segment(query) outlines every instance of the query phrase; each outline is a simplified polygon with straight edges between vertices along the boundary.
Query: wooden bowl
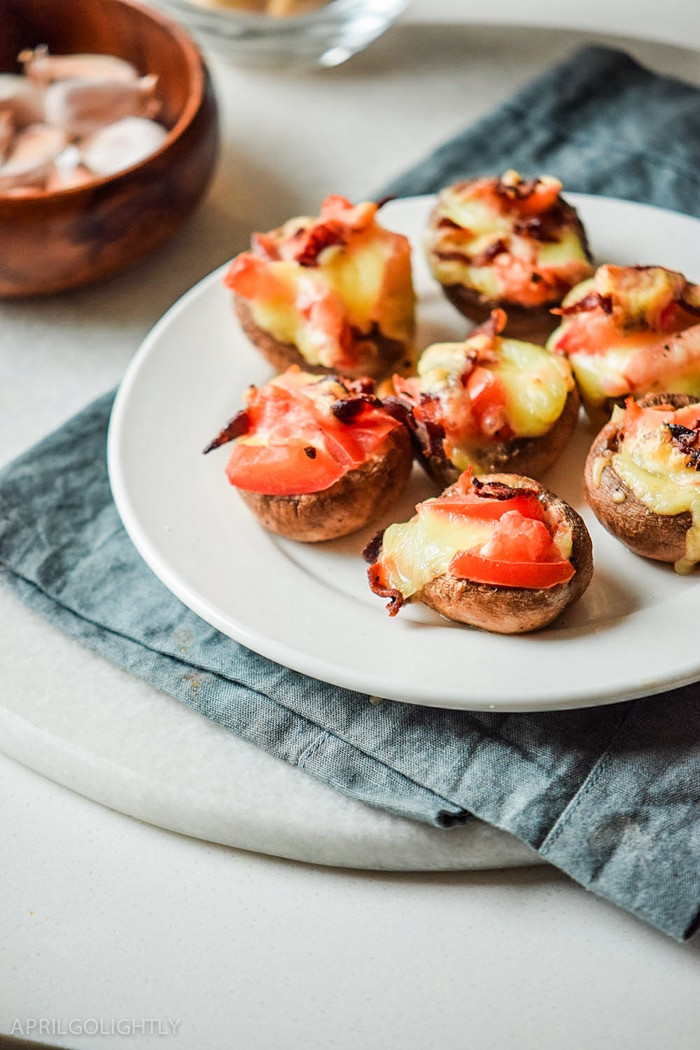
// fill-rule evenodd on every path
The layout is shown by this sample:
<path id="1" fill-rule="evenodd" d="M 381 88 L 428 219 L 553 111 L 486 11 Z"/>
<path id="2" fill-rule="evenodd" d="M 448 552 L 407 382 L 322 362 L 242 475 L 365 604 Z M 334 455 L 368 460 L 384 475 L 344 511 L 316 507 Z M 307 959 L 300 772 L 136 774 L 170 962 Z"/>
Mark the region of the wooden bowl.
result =
<path id="1" fill-rule="evenodd" d="M 163 146 L 145 160 L 111 177 L 100 178 L 80 187 L 52 192 L 33 190 L 20 196 L 0 192 L 0 297 L 13 297 L 51 293 L 97 281 L 129 266 L 173 235 L 205 191 L 215 162 L 218 142 L 216 103 L 208 73 L 195 44 L 186 33 L 166 17 L 132 0 L 6 0 L 0 4 L 0 70 L 20 73 L 17 56 L 22 49 L 44 44 L 55 54 L 106 53 L 130 60 L 142 75 L 155 73 L 161 109 L 158 119 L 169 131 Z"/>

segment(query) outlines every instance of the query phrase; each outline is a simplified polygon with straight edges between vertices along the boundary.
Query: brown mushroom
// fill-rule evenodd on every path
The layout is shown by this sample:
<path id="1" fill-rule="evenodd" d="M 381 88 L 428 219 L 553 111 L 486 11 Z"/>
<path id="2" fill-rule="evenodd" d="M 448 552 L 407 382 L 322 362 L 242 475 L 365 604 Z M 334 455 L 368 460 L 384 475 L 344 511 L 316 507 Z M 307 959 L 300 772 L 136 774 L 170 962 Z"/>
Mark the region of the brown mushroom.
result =
<path id="1" fill-rule="evenodd" d="M 570 559 L 574 572 L 569 580 L 549 587 L 533 588 L 478 583 L 446 571 L 426 583 L 406 600 L 421 602 L 452 621 L 502 634 L 520 634 L 539 630 L 551 624 L 566 608 L 578 600 L 589 586 L 593 572 L 593 555 L 590 535 L 583 519 L 568 503 L 533 479 L 514 474 L 492 474 L 473 479 L 473 484 L 502 486 L 534 492 L 551 526 L 559 525 L 570 530 L 572 545 Z M 390 598 L 390 611 L 394 612 L 402 602 L 400 592 L 376 586 L 373 581 L 373 565 L 369 567 L 370 584 L 375 592 Z M 364 557 L 376 563 L 381 556 L 381 546 L 375 543 L 368 546 Z M 457 491 L 458 486 L 451 486 L 442 495 L 448 496 Z"/>
<path id="2" fill-rule="evenodd" d="M 427 257 L 432 272 L 449 301 L 466 317 L 481 325 L 495 308 L 504 310 L 508 319 L 506 335 L 526 341 L 544 342 L 559 323 L 552 313 L 572 286 L 590 275 L 592 268 L 585 230 L 575 209 L 560 196 L 561 181 L 547 175 L 527 180 L 511 169 L 501 175 L 459 181 L 443 188 L 429 217 L 426 240 Z M 552 245 L 558 247 L 554 258 L 551 253 Z"/>
<path id="3" fill-rule="evenodd" d="M 343 374 L 355 378 L 366 376 L 375 379 L 381 379 L 395 372 L 403 374 L 413 365 L 406 343 L 388 338 L 375 326 L 367 333 L 356 332 L 353 346 L 348 358 L 353 358 L 344 363 Z M 325 366 L 310 364 L 294 344 L 279 341 L 269 332 L 257 325 L 253 317 L 249 302 L 238 295 L 234 295 L 235 310 L 243 330 L 247 336 L 277 372 L 283 372 L 289 365 L 297 364 L 307 372 L 326 374 L 332 370 Z"/>
<path id="4" fill-rule="evenodd" d="M 442 290 L 447 299 L 468 319 L 478 324 L 485 322 L 494 309 L 503 309 L 507 314 L 508 321 L 506 332 L 509 337 L 529 342 L 544 343 L 559 324 L 560 318 L 551 312 L 554 307 L 558 306 L 560 299 L 554 299 L 542 306 L 522 306 L 510 300 L 502 298 L 488 298 L 476 290 L 463 285 L 442 285 Z"/>
<path id="5" fill-rule="evenodd" d="M 673 514 L 659 514 L 644 504 L 614 469 L 613 457 L 621 448 L 622 421 L 616 414 L 600 431 L 590 448 L 584 468 L 584 479 L 586 498 L 597 518 L 606 529 L 635 553 L 646 558 L 663 562 L 680 563 L 687 557 L 687 534 L 693 523 L 693 514 L 689 511 Z M 649 393 L 637 402 L 642 409 L 670 405 L 675 409 L 698 403 L 698 399 L 689 395 L 669 393 Z"/>
<path id="6" fill-rule="evenodd" d="M 268 495 L 239 489 L 240 495 L 266 529 L 290 539 L 309 543 L 322 542 L 348 535 L 361 529 L 387 511 L 404 489 L 412 468 L 412 450 L 408 432 L 402 425 L 389 432 L 379 450 L 358 467 L 350 470 L 327 489 L 310 494 L 286 496 Z"/>
<path id="7" fill-rule="evenodd" d="M 578 393 L 575 387 L 568 394 L 562 413 L 549 431 L 539 437 L 525 438 L 513 438 L 505 441 L 485 440 L 475 450 L 479 463 L 479 469 L 486 473 L 505 472 L 539 477 L 555 463 L 573 435 L 578 420 L 580 402 Z M 452 485 L 461 472 L 444 454 L 440 443 L 439 448 L 420 425 L 416 429 L 416 453 L 418 459 L 430 477 L 442 486 Z"/>

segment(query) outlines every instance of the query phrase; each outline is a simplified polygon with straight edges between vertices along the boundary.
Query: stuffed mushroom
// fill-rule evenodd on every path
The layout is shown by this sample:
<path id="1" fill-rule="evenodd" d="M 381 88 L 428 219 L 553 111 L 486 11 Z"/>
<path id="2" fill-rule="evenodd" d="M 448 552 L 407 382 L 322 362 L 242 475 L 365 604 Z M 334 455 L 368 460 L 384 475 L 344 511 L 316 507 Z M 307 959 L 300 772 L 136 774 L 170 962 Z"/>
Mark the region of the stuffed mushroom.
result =
<path id="1" fill-rule="evenodd" d="M 374 396 L 372 381 L 304 373 L 295 365 L 260 388 L 249 388 L 245 406 L 204 450 L 208 452 L 232 441 L 226 476 L 265 528 L 280 535 L 304 542 L 322 542 L 358 531 L 387 510 L 404 489 L 412 468 L 412 444 L 406 426 Z"/>
<path id="2" fill-rule="evenodd" d="M 636 402 L 630 397 L 625 408 L 616 407 L 609 423 L 604 426 L 592 445 L 586 461 L 584 476 L 587 500 L 602 525 L 636 554 L 654 560 L 673 563 L 677 572 L 690 573 L 700 561 L 700 401 L 688 395 L 659 393 L 648 395 Z"/>
<path id="3" fill-rule="evenodd" d="M 233 291 L 235 308 L 245 333 L 278 372 L 295 363 L 307 372 L 338 373 L 352 377 L 385 377 L 394 371 L 407 372 L 414 364 L 415 297 L 412 281 L 410 244 L 406 237 L 382 227 L 375 218 L 379 205 L 368 201 L 355 205 L 336 194 L 325 199 L 318 218 L 298 217 L 269 232 L 253 234 L 251 250 L 238 254 L 226 272 L 224 284 Z"/>
<path id="4" fill-rule="evenodd" d="M 394 616 L 405 603 L 419 601 L 453 621 L 505 635 L 542 630 L 581 597 L 590 582 L 593 570 L 592 543 L 583 519 L 567 503 L 533 479 L 513 474 L 496 474 L 473 477 L 467 472 L 440 496 L 420 503 L 410 521 L 390 525 L 365 548 L 369 583 L 373 593 L 389 599 L 388 610 Z"/>
<path id="5" fill-rule="evenodd" d="M 510 170 L 499 177 L 485 177 L 459 182 L 442 189 L 429 219 L 426 246 L 429 267 L 448 298 L 466 317 L 480 324 L 494 308 L 504 308 L 508 317 L 508 334 L 516 338 L 543 342 L 558 322 L 551 313 L 572 287 L 591 275 L 593 269 L 584 228 L 574 208 L 561 198 L 562 182 L 548 175 L 526 180 L 518 172 Z"/>
<path id="6" fill-rule="evenodd" d="M 637 399 L 647 393 L 672 391 L 700 397 L 700 285 L 690 283 L 682 274 L 657 266 L 625 266 L 605 265 L 598 268 L 594 277 L 573 288 L 560 307 L 561 324 L 551 335 L 546 348 L 568 357 L 588 415 L 599 423 L 608 418 L 614 403 L 622 403 L 630 393 Z"/>
<path id="7" fill-rule="evenodd" d="M 406 408 L 418 458 L 428 474 L 442 486 L 452 483 L 470 466 L 477 472 L 505 471 L 538 477 L 557 460 L 574 432 L 579 412 L 579 398 L 568 361 L 549 352 L 541 346 L 500 335 L 507 323 L 504 311 L 495 310 L 488 321 L 473 331 L 464 342 L 434 344 L 420 354 L 416 377 L 393 377 L 395 396 Z"/>

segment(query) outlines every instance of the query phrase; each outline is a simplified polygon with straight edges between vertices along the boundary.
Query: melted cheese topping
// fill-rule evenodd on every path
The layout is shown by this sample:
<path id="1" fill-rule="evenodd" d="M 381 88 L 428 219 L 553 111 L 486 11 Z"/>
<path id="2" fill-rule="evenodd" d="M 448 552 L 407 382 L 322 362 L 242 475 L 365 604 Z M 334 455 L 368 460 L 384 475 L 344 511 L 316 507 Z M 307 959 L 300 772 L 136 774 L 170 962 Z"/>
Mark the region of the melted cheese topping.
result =
<path id="1" fill-rule="evenodd" d="M 453 557 L 461 551 L 481 550 L 492 537 L 498 525 L 498 519 L 486 520 L 468 520 L 430 511 L 430 500 L 419 505 L 418 513 L 407 522 L 390 525 L 383 534 L 381 560 L 385 573 L 385 581 L 389 587 L 400 592 L 404 599 L 408 599 L 438 577 L 447 572 Z M 552 530 L 552 538 L 563 559 L 570 559 L 572 551 L 572 533 L 567 525 Z"/>
<path id="2" fill-rule="evenodd" d="M 348 396 L 348 391 L 334 376 L 322 376 L 301 371 L 298 366 L 292 365 L 284 372 L 272 378 L 262 389 L 263 395 L 266 387 L 277 387 L 296 395 L 296 411 L 289 411 L 283 416 L 279 413 L 257 413 L 254 429 L 238 437 L 236 441 L 242 444 L 254 446 L 265 446 L 283 441 L 285 437 L 299 437 L 303 434 L 310 445 L 325 447 L 324 439 L 315 419 L 315 415 L 333 420 L 333 403 Z M 246 399 L 249 406 L 258 396 L 257 387 L 250 387 Z"/>
<path id="3" fill-rule="evenodd" d="M 464 196 L 448 187 L 440 196 L 438 206 L 440 215 L 458 226 L 458 230 L 439 228 L 429 232 L 427 243 L 431 268 L 436 279 L 443 285 L 464 285 L 474 289 L 489 300 L 512 299 L 517 302 L 525 295 L 529 305 L 553 300 L 555 292 L 544 283 L 538 292 L 536 285 L 530 286 L 531 271 L 557 276 L 569 286 L 581 281 L 592 272 L 584 244 L 575 230 L 565 226 L 558 233 L 556 241 L 543 241 L 514 232 L 515 215 L 505 210 L 500 211 L 487 200 Z M 469 261 L 490 252 L 499 241 L 506 245 L 506 252 L 485 265 L 474 265 Z"/>
<path id="4" fill-rule="evenodd" d="M 562 231 L 558 242 L 534 242 L 523 237 L 511 236 L 508 246 L 509 255 L 516 263 L 502 269 L 497 265 L 474 266 L 457 259 L 440 260 L 435 263 L 434 274 L 442 284 L 463 284 L 475 289 L 483 296 L 489 299 L 518 299 L 518 291 L 512 287 L 510 278 L 523 280 L 522 274 L 529 270 L 544 270 L 561 271 L 562 279 L 575 282 L 583 274 L 589 271 L 590 267 L 580 240 L 572 230 Z M 468 254 L 476 256 L 487 249 L 497 238 L 492 235 L 488 238 L 482 237 L 473 242 L 467 241 L 464 247 Z M 551 290 L 547 297 L 531 293 L 534 298 L 546 301 L 552 298 Z"/>
<path id="5" fill-rule="evenodd" d="M 625 373 L 638 351 L 658 346 L 663 338 L 657 333 L 641 333 L 628 337 L 620 336 L 619 342 L 600 353 L 578 352 L 567 354 L 585 405 L 593 409 L 599 408 L 610 398 L 617 398 L 625 395 L 635 388 Z M 700 370 L 699 366 L 662 370 L 663 359 L 660 354 L 658 374 L 643 384 L 644 392 L 664 392 L 670 389 L 677 393 L 685 393 L 694 397 L 700 395 Z M 555 330 L 546 345 L 552 350 L 556 350 L 559 338 L 566 330 L 566 323 Z"/>
<path id="6" fill-rule="evenodd" d="M 498 378 L 505 398 L 505 418 L 515 438 L 533 438 L 546 434 L 559 419 L 574 383 L 572 372 L 567 360 L 536 345 L 516 340 L 499 338 L 488 342 L 488 353 L 483 365 Z M 447 456 L 462 471 L 470 464 L 478 466 L 480 444 L 484 441 L 480 435 L 464 436 L 464 432 L 469 430 L 469 404 L 462 382 L 462 376 L 470 371 L 473 351 L 480 348 L 480 335 L 461 343 L 434 344 L 423 352 L 417 367 L 421 391 L 440 398 L 448 437 Z"/>
<path id="7" fill-rule="evenodd" d="M 309 364 L 331 367 L 337 362 L 341 334 L 348 326 L 368 335 L 376 324 L 383 335 L 390 339 L 410 344 L 413 340 L 415 299 L 412 286 L 409 247 L 402 252 L 395 235 L 376 225 L 353 235 L 347 246 L 329 246 L 320 254 L 318 266 L 300 267 L 296 261 L 282 259 L 268 264 L 275 278 L 275 295 L 248 300 L 254 322 L 280 342 L 295 345 Z"/>
<path id="8" fill-rule="evenodd" d="M 700 473 L 687 465 L 687 457 L 673 445 L 665 426 L 643 434 L 638 440 L 624 442 L 619 452 L 612 455 L 611 464 L 614 470 L 641 503 L 656 515 L 673 516 L 686 512 L 691 513 L 692 523 L 686 535 L 686 555 L 674 564 L 676 571 L 683 574 L 691 572 L 700 559 Z"/>
<path id="9" fill-rule="evenodd" d="M 536 345 L 514 340 L 504 339 L 500 341 L 499 361 L 494 370 L 504 385 L 506 392 L 506 414 L 516 437 L 538 437 L 547 432 L 561 415 L 568 395 L 573 386 L 573 377 L 567 362 Z"/>
<path id="10" fill-rule="evenodd" d="M 594 277 L 575 286 L 563 300 L 563 308 L 571 307 L 591 294 L 603 297 L 608 303 L 605 314 L 598 305 L 580 314 L 565 316 L 546 344 L 549 350 L 565 353 L 569 358 L 585 404 L 594 411 L 610 398 L 618 398 L 630 393 L 671 391 L 700 396 L 700 343 L 688 313 L 683 320 L 671 309 L 678 295 L 682 294 L 693 300 L 698 286 L 689 285 L 681 275 L 661 268 L 618 267 L 608 265 L 599 267 Z"/>
<path id="11" fill-rule="evenodd" d="M 446 515 L 431 514 L 425 510 L 404 523 L 390 525 L 383 534 L 381 559 L 385 569 L 388 584 L 406 599 L 417 593 L 427 584 L 446 572 L 453 557 L 460 551 L 473 549 L 486 543 L 494 531 L 495 523 L 488 521 L 464 521 L 456 522 Z"/>

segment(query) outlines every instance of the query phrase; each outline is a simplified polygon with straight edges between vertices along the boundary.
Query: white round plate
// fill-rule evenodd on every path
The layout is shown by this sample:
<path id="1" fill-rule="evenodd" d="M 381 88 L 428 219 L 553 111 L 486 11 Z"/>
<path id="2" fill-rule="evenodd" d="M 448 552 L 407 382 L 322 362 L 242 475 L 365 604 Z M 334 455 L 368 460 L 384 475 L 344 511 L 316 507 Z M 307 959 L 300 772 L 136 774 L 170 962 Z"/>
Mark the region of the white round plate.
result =
<path id="1" fill-rule="evenodd" d="M 108 441 L 109 472 L 116 505 L 133 543 L 152 570 L 187 606 L 218 629 L 266 657 L 327 682 L 381 697 L 437 707 L 507 711 L 591 706 L 651 694 L 700 679 L 700 647 L 697 643 L 698 577 L 679 577 L 672 568 L 635 557 L 603 530 L 582 502 L 582 467 L 591 437 L 582 419 L 577 435 L 545 481 L 584 515 L 594 541 L 595 575 L 586 595 L 551 627 L 534 635 L 506 637 L 452 624 L 417 603 L 390 619 L 384 601 L 369 591 L 361 549 L 378 527 L 409 517 L 416 501 L 436 492 L 416 467 L 407 493 L 388 519 L 341 541 L 308 546 L 277 538 L 260 527 L 225 478 L 226 448 L 202 456 L 202 449 L 240 407 L 246 386 L 265 381 L 272 373 L 238 327 L 220 269 L 199 283 L 166 313 L 145 340 L 126 373 L 114 405 Z M 624 201 L 569 194 L 585 223 L 597 261 L 664 265 L 695 277 L 700 222 L 683 215 Z M 419 345 L 464 336 L 466 323 L 444 298 L 427 271 L 419 244 L 431 202 L 427 197 L 390 202 L 382 211 L 383 223 L 406 234 L 414 245 L 414 277 L 419 300 Z"/>

